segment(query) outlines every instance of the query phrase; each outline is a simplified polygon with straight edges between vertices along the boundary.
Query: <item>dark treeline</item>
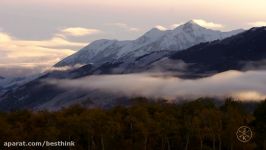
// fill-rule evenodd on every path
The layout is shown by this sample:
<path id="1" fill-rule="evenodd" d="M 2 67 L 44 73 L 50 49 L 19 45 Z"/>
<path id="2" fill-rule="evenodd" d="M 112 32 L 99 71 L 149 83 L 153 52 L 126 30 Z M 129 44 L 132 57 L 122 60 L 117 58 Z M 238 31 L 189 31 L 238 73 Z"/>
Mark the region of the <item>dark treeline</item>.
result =
<path id="1" fill-rule="evenodd" d="M 4 112 L 0 114 L 0 139 L 1 143 L 8 141 L 75 141 L 76 146 L 69 149 L 86 150 L 243 150 L 251 150 L 255 149 L 260 150 L 266 149 L 266 101 L 258 103 L 254 111 L 252 112 L 246 110 L 243 103 L 235 101 L 228 98 L 222 106 L 215 105 L 212 99 L 204 98 L 180 104 L 173 104 L 162 101 L 151 102 L 143 98 L 136 98 L 130 107 L 117 106 L 110 109 L 102 109 L 98 108 L 90 109 L 84 108 L 80 106 L 74 106 L 54 112 L 44 111 L 33 112 L 27 110 L 11 112 Z M 247 143 L 242 143 L 237 140 L 236 134 L 237 129 L 243 125 L 251 127 L 253 132 L 254 137 Z M 65 147 L 48 147 L 45 149 L 68 149 Z M 37 147 L 27 147 L 26 149 L 41 149 Z M 11 149 L 24 149 L 20 147 L 12 147 Z M 0 149 L 8 149 L 2 145 Z"/>

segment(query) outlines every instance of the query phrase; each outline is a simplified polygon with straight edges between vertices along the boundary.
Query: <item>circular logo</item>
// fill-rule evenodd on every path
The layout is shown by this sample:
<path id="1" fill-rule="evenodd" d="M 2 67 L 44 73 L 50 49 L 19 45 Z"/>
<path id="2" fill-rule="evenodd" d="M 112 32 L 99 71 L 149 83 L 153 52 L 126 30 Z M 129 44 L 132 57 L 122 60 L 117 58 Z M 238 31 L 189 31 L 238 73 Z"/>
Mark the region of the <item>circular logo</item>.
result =
<path id="1" fill-rule="evenodd" d="M 252 131 L 249 127 L 245 126 L 241 126 L 240 129 L 239 127 L 236 133 L 237 139 L 241 142 L 245 143 L 251 140 L 252 136 Z"/>

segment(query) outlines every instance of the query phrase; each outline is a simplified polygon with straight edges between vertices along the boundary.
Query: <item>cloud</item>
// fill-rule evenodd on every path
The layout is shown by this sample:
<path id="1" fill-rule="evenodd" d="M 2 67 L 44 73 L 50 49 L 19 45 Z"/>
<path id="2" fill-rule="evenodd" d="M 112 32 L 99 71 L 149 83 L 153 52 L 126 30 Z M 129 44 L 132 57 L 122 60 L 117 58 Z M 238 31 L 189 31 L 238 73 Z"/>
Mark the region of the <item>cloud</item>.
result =
<path id="1" fill-rule="evenodd" d="M 170 25 L 170 29 L 173 29 L 185 23 L 182 23 L 184 22 L 180 23 L 177 23 Z"/>
<path id="2" fill-rule="evenodd" d="M 55 71 L 59 72 L 64 71 L 68 71 L 76 69 L 81 67 L 84 65 L 78 64 L 74 66 L 56 67 L 51 67 L 51 64 L 54 64 L 60 60 L 56 60 L 50 59 L 48 58 L 44 59 L 45 57 L 42 58 L 39 58 L 44 61 L 37 62 L 33 60 L 31 60 L 32 62 L 11 63 L 7 64 L 9 65 L 4 64 L 0 64 L 0 68 L 1 76 L 10 77 L 16 77 L 19 75 L 24 76 L 28 76 L 35 75 L 40 73 L 44 73 L 50 71 Z"/>
<path id="3" fill-rule="evenodd" d="M 84 28 L 80 27 L 69 27 L 71 28 L 66 28 L 61 30 L 62 33 L 73 36 L 81 36 L 90 35 L 94 34 L 101 33 L 101 31 L 97 29 Z"/>
<path id="4" fill-rule="evenodd" d="M 63 58 L 72 54 L 75 52 L 73 49 L 79 49 L 88 44 L 86 43 L 76 42 L 72 42 L 60 37 L 55 36 L 50 39 L 37 41 L 31 40 L 23 40 L 17 39 L 13 37 L 6 33 L 0 32 L 0 76 L 20 76 L 29 75 L 31 72 L 34 73 L 42 71 L 50 67 L 57 62 Z M 21 70 L 16 73 L 11 70 Z"/>
<path id="5" fill-rule="evenodd" d="M 167 29 L 167 28 L 163 26 L 159 25 L 157 25 L 154 27 L 162 31 L 168 30 Z"/>
<path id="6" fill-rule="evenodd" d="M 51 67 L 46 71 L 50 71 L 48 72 L 53 71 L 61 72 L 74 70 L 79 68 L 87 64 L 75 64 L 74 66 L 70 66 L 56 67 Z"/>
<path id="7" fill-rule="evenodd" d="M 0 43 L 7 42 L 11 41 L 11 37 L 8 35 L 4 33 L 1 33 L 0 31 Z"/>
<path id="8" fill-rule="evenodd" d="M 69 80 L 51 80 L 45 81 L 50 84 L 54 84 L 62 88 L 68 88 L 72 89 L 75 88 L 85 90 L 99 90 L 105 92 L 109 92 L 115 94 L 127 96 L 143 96 L 147 97 L 175 99 L 178 98 L 186 98 L 211 97 L 223 98 L 228 97 L 232 97 L 236 98 L 240 100 L 262 100 L 266 98 L 266 91 L 265 87 L 266 81 L 266 71 L 252 71 L 246 72 L 232 71 L 228 71 L 223 73 L 217 74 L 213 76 L 199 79 L 192 80 L 188 79 L 182 79 L 175 77 L 167 75 L 157 74 L 137 74 L 115 75 L 104 75 L 92 76 L 79 79 Z"/>
<path id="9" fill-rule="evenodd" d="M 256 27 L 266 26 L 266 21 L 256 21 L 258 22 L 254 22 L 248 23 L 249 26 Z"/>
<path id="10" fill-rule="evenodd" d="M 137 32 L 141 29 L 134 27 L 132 27 L 125 23 L 119 22 L 115 22 L 117 23 L 110 23 L 107 25 L 115 26 L 123 29 L 129 31 L 133 32 Z"/>
<path id="11" fill-rule="evenodd" d="M 193 19 L 193 21 L 201 26 L 212 29 L 217 29 L 224 28 L 224 25 L 212 22 L 209 22 L 202 19 Z"/>
<path id="12" fill-rule="evenodd" d="M 224 25 L 216 23 L 206 21 L 202 19 L 193 19 L 192 21 L 197 24 L 203 27 L 211 29 L 220 29 L 224 28 Z M 187 22 L 178 22 L 180 23 L 175 23 L 171 25 L 167 26 L 157 25 L 156 27 L 161 30 L 175 29 L 177 27 L 186 23 Z"/>

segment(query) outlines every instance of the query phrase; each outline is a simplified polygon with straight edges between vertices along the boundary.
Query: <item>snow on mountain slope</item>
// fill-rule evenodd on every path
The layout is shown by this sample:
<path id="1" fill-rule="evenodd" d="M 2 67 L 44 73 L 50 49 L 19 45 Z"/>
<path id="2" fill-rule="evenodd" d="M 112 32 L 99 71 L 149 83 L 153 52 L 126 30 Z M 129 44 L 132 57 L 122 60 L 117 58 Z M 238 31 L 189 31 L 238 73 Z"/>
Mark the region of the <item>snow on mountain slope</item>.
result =
<path id="1" fill-rule="evenodd" d="M 121 105 L 121 99 L 127 99 L 124 97 L 120 97 L 120 93 L 111 95 L 103 90 L 104 91 L 92 90 L 84 91 L 79 88 L 66 88 L 61 83 L 59 87 L 54 84 L 50 84 L 44 81 L 55 80 L 70 80 L 81 79 L 86 76 L 100 74 L 110 74 L 110 72 L 115 74 L 126 73 L 146 73 L 155 69 L 155 73 L 163 72 L 172 76 L 176 76 L 180 78 L 184 78 L 195 79 L 213 75 L 220 72 L 232 70 L 240 70 L 247 71 L 256 69 L 265 70 L 266 46 L 265 42 L 266 36 L 265 26 L 261 28 L 253 28 L 235 36 L 218 41 L 202 43 L 189 48 L 185 50 L 176 52 L 172 51 L 168 53 L 166 50 L 160 51 L 156 51 L 134 59 L 123 57 L 113 62 L 104 64 L 97 68 L 90 64 L 81 67 L 71 71 L 54 73 L 55 72 L 49 72 L 45 75 L 19 87 L 14 90 L 10 90 L 1 97 L 0 94 L 0 110 L 5 111 L 14 110 L 24 108 L 36 110 L 43 109 L 55 110 L 78 103 L 84 106 L 92 107 L 97 106 L 105 107 L 109 108 L 117 104 Z"/>
<path id="2" fill-rule="evenodd" d="M 14 90 L 18 87 L 27 83 L 38 78 L 38 77 L 42 75 L 33 75 L 31 76 L 23 77 L 7 78 L 1 78 L 0 81 L 0 101 L 1 99 L 1 95 L 10 90 Z"/>
<path id="3" fill-rule="evenodd" d="M 96 65 L 100 65 L 104 63 L 113 61 L 118 59 L 122 57 L 134 57 L 134 58 L 157 51 L 167 50 L 176 51 L 184 49 L 203 42 L 218 40 L 223 39 L 242 32 L 242 30 L 237 30 L 229 32 L 223 32 L 204 28 L 192 21 L 190 21 L 172 30 L 161 30 L 154 28 L 147 32 L 136 40 L 128 41 L 106 40 L 98 40 L 93 42 L 76 53 L 64 59 L 55 65 L 55 67 L 72 66 L 78 64 L 87 64 L 91 63 Z"/>

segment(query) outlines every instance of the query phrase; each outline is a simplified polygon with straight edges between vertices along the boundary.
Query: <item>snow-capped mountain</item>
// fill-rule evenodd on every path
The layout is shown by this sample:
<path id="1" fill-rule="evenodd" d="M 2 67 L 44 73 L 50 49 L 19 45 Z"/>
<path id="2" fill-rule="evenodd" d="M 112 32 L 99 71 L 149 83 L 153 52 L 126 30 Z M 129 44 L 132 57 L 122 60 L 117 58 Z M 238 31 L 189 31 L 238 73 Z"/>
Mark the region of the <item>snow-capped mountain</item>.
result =
<path id="1" fill-rule="evenodd" d="M 200 43 L 209 41 L 220 40 L 242 32 L 244 30 L 236 30 L 229 32 L 223 32 L 204 28 L 197 24 L 193 21 L 190 21 L 180 26 L 179 26 L 172 30 L 161 30 L 154 28 L 147 32 L 143 35 L 135 40 L 129 41 L 105 40 L 107 39 L 99 40 L 93 42 L 76 53 L 64 59 L 55 65 L 55 67 L 72 66 L 79 64 L 94 64 L 97 66 L 103 64 L 107 62 L 111 62 L 120 58 L 125 57 L 127 58 L 132 57 L 136 58 L 156 51 L 168 50 L 173 51 L 177 51 L 185 49 Z"/>
<path id="2" fill-rule="evenodd" d="M 265 42 L 266 36 L 266 27 L 262 27 L 260 28 L 253 28 L 247 31 L 225 39 L 217 41 L 202 43 L 181 51 L 175 52 L 169 52 L 165 50 L 153 52 L 136 58 L 137 59 L 128 60 L 124 57 L 112 62 L 105 63 L 98 67 L 88 64 L 74 70 L 49 72 L 38 78 L 20 86 L 14 90 L 10 90 L 0 97 L 0 110 L 6 111 L 24 108 L 31 109 L 49 109 L 56 110 L 70 105 L 79 103 L 88 107 L 97 106 L 111 106 L 116 104 L 116 100 L 118 100 L 122 97 L 95 90 L 87 91 L 80 90 L 79 88 L 65 88 L 44 82 L 51 80 L 66 80 L 64 79 L 73 80 L 89 76 L 92 74 L 106 74 L 113 73 L 114 69 L 118 73 L 146 73 L 153 67 L 161 69 L 165 72 L 169 72 L 171 75 L 175 75 L 182 78 L 197 78 L 212 75 L 216 73 L 231 70 L 246 70 L 261 69 L 265 70 L 266 46 Z M 127 63 L 131 61 L 132 63 Z"/>

